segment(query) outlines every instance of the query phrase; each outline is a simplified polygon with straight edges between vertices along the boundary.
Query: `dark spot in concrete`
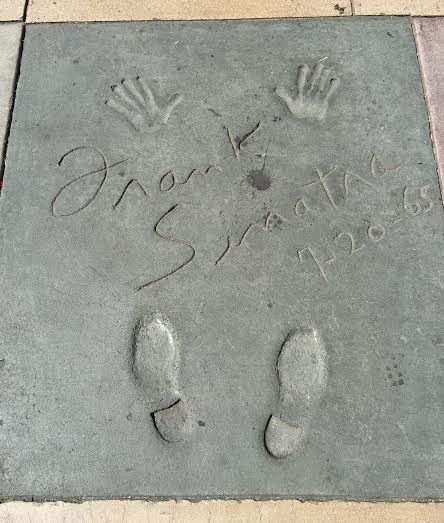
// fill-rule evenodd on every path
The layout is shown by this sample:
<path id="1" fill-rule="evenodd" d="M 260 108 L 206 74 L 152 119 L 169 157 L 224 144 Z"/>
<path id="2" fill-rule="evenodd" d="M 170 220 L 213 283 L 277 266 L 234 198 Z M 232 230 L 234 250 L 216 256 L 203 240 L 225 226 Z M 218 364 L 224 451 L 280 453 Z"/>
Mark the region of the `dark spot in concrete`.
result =
<path id="1" fill-rule="evenodd" d="M 73 62 L 73 64 L 78 64 L 79 62 L 79 60 L 78 59 L 74 59 Z"/>
<path id="2" fill-rule="evenodd" d="M 439 358 L 440 363 L 444 365 L 444 358 Z"/>
<path id="3" fill-rule="evenodd" d="M 212 108 L 208 108 L 209 111 L 217 117 L 220 117 L 223 116 Z"/>
<path id="4" fill-rule="evenodd" d="M 385 380 L 389 379 L 391 381 L 391 385 L 394 386 L 403 385 L 404 383 L 403 379 L 397 379 L 403 377 L 402 369 L 397 367 L 401 364 L 399 358 L 403 358 L 405 356 L 400 352 L 398 358 L 394 355 L 391 356 L 392 364 L 386 366 L 386 370 L 391 372 L 389 372 L 386 377 Z"/>
<path id="5" fill-rule="evenodd" d="M 268 308 L 270 308 L 270 310 L 273 306 L 274 305 L 270 302 L 267 303 Z"/>
<path id="6" fill-rule="evenodd" d="M 338 11 L 341 15 L 342 14 L 345 12 L 345 7 L 341 6 L 338 4 L 337 3 L 334 7 L 334 9 Z"/>
<path id="7" fill-rule="evenodd" d="M 0 359 L 0 369 L 4 368 L 5 364 L 5 359 Z"/>
<path id="8" fill-rule="evenodd" d="M 181 66 L 177 66 L 176 69 L 177 71 L 181 71 L 182 67 Z"/>
<path id="9" fill-rule="evenodd" d="M 247 177 L 247 181 L 249 185 L 258 190 L 263 191 L 268 189 L 271 185 L 271 180 L 268 173 L 265 168 L 265 165 L 261 169 L 251 170 L 249 175 Z"/>
<path id="10" fill-rule="evenodd" d="M 443 336 L 438 334 L 438 335 L 433 336 L 432 341 L 433 344 L 436 345 L 443 345 L 444 343 Z"/>
<path id="11" fill-rule="evenodd" d="M 393 38 L 393 35 L 388 31 L 386 34 L 390 37 Z"/>
<path id="12" fill-rule="evenodd" d="M 198 420 L 198 425 L 202 427 L 205 427 L 205 422 L 201 420 Z"/>
<path id="13" fill-rule="evenodd" d="M 282 118 L 278 116 L 274 116 L 273 118 L 273 122 L 277 122 L 282 120 Z"/>
<path id="14" fill-rule="evenodd" d="M 132 420 L 132 415 L 130 412 L 126 417 L 127 420 L 130 421 Z"/>

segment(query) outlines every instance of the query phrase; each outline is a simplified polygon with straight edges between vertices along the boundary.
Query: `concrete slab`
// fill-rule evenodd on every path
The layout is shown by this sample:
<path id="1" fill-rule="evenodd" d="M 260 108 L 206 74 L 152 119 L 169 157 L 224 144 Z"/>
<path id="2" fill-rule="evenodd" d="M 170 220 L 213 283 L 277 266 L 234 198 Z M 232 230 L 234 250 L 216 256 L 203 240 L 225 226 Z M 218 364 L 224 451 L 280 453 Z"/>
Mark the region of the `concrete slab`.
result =
<path id="1" fill-rule="evenodd" d="M 35 523 L 42 523 L 63 521 L 97 523 L 134 523 L 138 522 L 163 523 L 224 523 L 231 521 L 246 523 L 255 523 L 259 521 L 265 523 L 282 522 L 315 523 L 354 523 L 358 522 L 375 523 L 416 523 L 420 522 L 441 523 L 444 515 L 444 503 L 365 503 L 333 501 L 327 502 L 303 502 L 290 500 L 274 501 L 244 501 L 218 500 L 195 502 L 180 501 L 150 502 L 136 500 L 126 501 L 89 501 L 82 503 L 44 503 L 10 502 L 0 505 L 0 520 L 10 523 L 21 523 L 25 520 Z"/>
<path id="2" fill-rule="evenodd" d="M 22 30 L 21 24 L 0 24 L 0 166 L 3 166 L 4 143 L 7 130 L 13 93 L 15 74 Z"/>
<path id="3" fill-rule="evenodd" d="M 440 0 L 354 0 L 354 11 L 356 15 L 414 15 L 427 16 L 444 15 L 444 3 Z"/>
<path id="4" fill-rule="evenodd" d="M 24 15 L 25 4 L 25 0 L 1 0 L 0 5 L 0 21 L 15 21 L 22 20 Z"/>
<path id="5" fill-rule="evenodd" d="M 351 0 L 338 1 L 334 0 L 318 0 L 314 2 L 307 0 L 263 0 L 259 2 L 245 2 L 241 0 L 226 0 L 222 3 L 215 0 L 176 0 L 141 2 L 137 0 L 128 0 L 123 3 L 116 0 L 82 0 L 75 2 L 68 0 L 59 0 L 55 3 L 51 0 L 30 0 L 27 18 L 27 22 L 64 21 L 94 21 L 149 20 L 155 19 L 166 20 L 236 19 L 247 18 L 300 17 L 331 16 L 344 16 L 351 15 Z"/>
<path id="6" fill-rule="evenodd" d="M 410 20 L 345 18 L 324 20 L 38 25 L 28 27 L 12 128 L 0 218 L 4 226 L 1 251 L 3 320 L 1 332 L 1 494 L 5 496 L 66 497 L 177 496 L 266 496 L 389 499 L 441 498 L 444 487 L 441 438 L 443 433 L 442 288 L 443 211 Z"/>
<path id="7" fill-rule="evenodd" d="M 417 41 L 418 51 L 424 82 L 424 86 L 428 102 L 435 151 L 438 162 L 438 168 L 440 173 L 442 189 L 444 186 L 444 108 L 442 102 L 444 98 L 444 19 L 440 18 L 414 18 L 413 24 Z"/>

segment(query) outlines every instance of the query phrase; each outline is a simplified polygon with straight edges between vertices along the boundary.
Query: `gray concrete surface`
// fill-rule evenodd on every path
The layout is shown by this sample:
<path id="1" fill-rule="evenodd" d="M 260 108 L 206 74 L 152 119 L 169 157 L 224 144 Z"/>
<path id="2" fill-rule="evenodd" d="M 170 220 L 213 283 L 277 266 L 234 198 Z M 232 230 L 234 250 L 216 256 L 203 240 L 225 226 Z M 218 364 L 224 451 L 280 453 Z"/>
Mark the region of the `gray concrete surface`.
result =
<path id="1" fill-rule="evenodd" d="M 78 496 L 263 496 L 409 499 L 442 497 L 444 484 L 442 454 L 443 415 L 443 212 L 411 26 L 407 19 L 378 18 L 208 23 L 71 24 L 31 26 L 27 30 L 0 210 L 3 323 L 0 336 L 1 366 L 0 493 L 5 496 L 65 497 Z M 264 445 L 265 428 L 272 421 L 275 456 Z M 317 337 L 316 343 L 292 338 L 298 332 Z M 153 388 L 149 377 L 158 372 L 159 385 Z M 294 401 L 307 397 L 303 413 Z"/>

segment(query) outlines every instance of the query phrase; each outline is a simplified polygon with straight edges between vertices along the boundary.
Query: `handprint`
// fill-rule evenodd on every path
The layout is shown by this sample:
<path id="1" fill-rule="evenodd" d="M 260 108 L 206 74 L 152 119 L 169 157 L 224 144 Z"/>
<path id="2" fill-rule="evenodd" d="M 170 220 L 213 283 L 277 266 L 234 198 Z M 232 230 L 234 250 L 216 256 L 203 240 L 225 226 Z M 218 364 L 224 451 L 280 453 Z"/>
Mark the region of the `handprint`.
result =
<path id="1" fill-rule="evenodd" d="M 120 84 L 111 87 L 115 96 L 104 103 L 127 119 L 131 126 L 137 131 L 141 133 L 146 133 L 162 125 L 166 124 L 173 110 L 181 101 L 183 97 L 180 93 L 173 95 L 165 107 L 160 107 L 157 103 L 151 90 L 141 77 L 133 79 L 123 79 Z"/>
<path id="2" fill-rule="evenodd" d="M 295 98 L 285 87 L 276 87 L 275 94 L 281 98 L 286 104 L 290 112 L 297 118 L 323 120 L 326 115 L 330 98 L 334 93 L 339 85 L 339 79 L 335 78 L 330 78 L 330 69 L 324 67 L 322 63 L 317 63 L 311 74 L 308 66 L 306 64 L 299 66 L 297 76 L 297 90 Z"/>

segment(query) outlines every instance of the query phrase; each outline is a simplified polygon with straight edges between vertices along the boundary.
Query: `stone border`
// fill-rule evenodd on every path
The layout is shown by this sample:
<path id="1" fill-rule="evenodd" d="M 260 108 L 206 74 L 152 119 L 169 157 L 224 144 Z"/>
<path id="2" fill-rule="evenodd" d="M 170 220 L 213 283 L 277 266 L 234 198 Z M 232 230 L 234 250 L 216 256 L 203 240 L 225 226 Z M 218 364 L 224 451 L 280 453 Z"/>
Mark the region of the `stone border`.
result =
<path id="1" fill-rule="evenodd" d="M 26 2 L 26 0 L 0 0 L 0 21 L 21 21 L 24 17 L 24 13 Z"/>
<path id="2" fill-rule="evenodd" d="M 242 0 L 225 0 L 221 2 L 214 0 L 170 0 L 166 3 L 162 0 L 151 0 L 147 3 L 136 0 L 127 0 L 123 3 L 116 0 L 79 0 L 75 3 L 71 0 L 29 0 L 27 21 L 31 23 L 45 22 L 96 21 L 174 20 L 196 20 L 293 17 L 347 16 L 354 15 L 398 15 L 437 16 L 444 15 L 444 3 L 437 0 L 273 0 L 263 0 L 259 2 L 246 2 Z M 23 5 L 25 0 L 0 0 L 7 5 L 0 9 L 0 21 L 2 11 L 11 6 Z"/>
<path id="3" fill-rule="evenodd" d="M 432 138 L 436 160 L 440 177 L 442 194 L 444 195 L 444 108 L 443 104 L 444 96 L 444 64 L 443 60 L 444 38 L 444 18 L 414 18 L 412 22 L 415 35 L 419 60 L 421 68 L 424 89 L 428 107 L 432 134 Z"/>
<path id="4" fill-rule="evenodd" d="M 194 20 L 293 17 L 346 16 L 352 14 L 351 0 L 262 0 L 258 2 L 247 2 L 243 0 L 226 0 L 222 1 L 212 0 L 171 0 L 167 2 L 160 0 L 141 1 L 137 0 L 126 0 L 122 3 L 118 0 L 79 0 L 75 2 L 71 0 L 30 0 L 27 15 L 27 22 L 101 21 L 168 20 Z"/>
<path id="5" fill-rule="evenodd" d="M 35 523 L 63 522 L 114 523 L 138 522 L 163 523 L 219 523 L 234 522 L 251 523 L 255 522 L 270 523 L 294 521 L 300 523 L 356 523 L 361 522 L 384 523 L 438 523 L 444 521 L 444 503 L 382 503 L 332 501 L 322 502 L 306 502 L 286 500 L 278 501 L 247 501 L 217 500 L 196 502 L 180 501 L 151 502 L 135 500 L 125 501 L 89 501 L 78 504 L 61 502 L 47 503 L 8 502 L 0 505 L 0 522 L 21 523 L 26 520 Z"/>
<path id="6" fill-rule="evenodd" d="M 433 16 L 444 15 L 444 3 L 439 0 L 352 0 L 354 4 L 354 13 L 357 15 L 406 15 Z"/>

